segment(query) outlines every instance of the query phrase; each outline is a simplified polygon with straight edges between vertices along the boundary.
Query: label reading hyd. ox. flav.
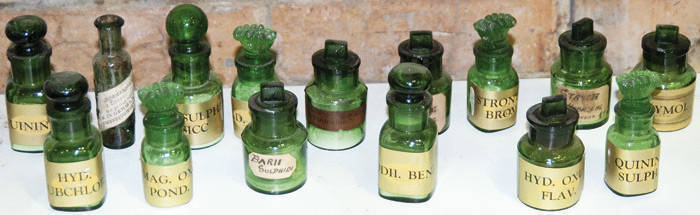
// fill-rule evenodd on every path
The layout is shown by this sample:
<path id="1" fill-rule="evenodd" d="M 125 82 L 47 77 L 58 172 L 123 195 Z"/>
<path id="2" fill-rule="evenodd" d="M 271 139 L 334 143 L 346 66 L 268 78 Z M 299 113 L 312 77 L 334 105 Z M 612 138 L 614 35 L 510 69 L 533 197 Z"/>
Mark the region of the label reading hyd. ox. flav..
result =
<path id="1" fill-rule="evenodd" d="M 468 118 L 473 124 L 480 128 L 488 130 L 494 130 L 503 129 L 511 126 L 515 123 L 516 119 L 518 95 L 518 85 L 506 90 L 498 91 L 493 91 L 483 90 L 471 82 L 470 81 L 469 86 L 470 91 L 469 95 Z"/>
<path id="2" fill-rule="evenodd" d="M 248 154 L 248 164 L 250 169 L 255 176 L 266 179 L 282 179 L 289 178 L 293 174 L 297 167 L 296 158 L 289 154 L 272 155 L 268 155 L 252 152 Z"/>
<path id="3" fill-rule="evenodd" d="M 186 161 L 172 165 L 166 166 L 150 165 L 141 159 L 143 178 L 144 191 L 147 202 L 153 206 L 162 207 L 169 207 L 184 204 L 190 201 L 193 195 L 192 184 L 192 171 L 191 158 Z"/>
<path id="4" fill-rule="evenodd" d="M 606 170 L 605 181 L 608 186 L 616 192 L 625 195 L 635 195 L 648 193 L 656 190 L 658 183 L 659 160 L 660 150 L 660 145 L 653 148 L 640 150 L 629 150 L 621 149 L 617 147 L 608 140 L 606 147 Z"/>
<path id="5" fill-rule="evenodd" d="M 127 120 L 134 112 L 134 91 L 133 86 L 134 86 L 132 78 L 133 72 L 127 78 L 117 85 L 105 91 L 97 93 L 96 98 L 97 107 L 98 125 L 101 131 L 107 130 L 120 124 Z"/>
<path id="6" fill-rule="evenodd" d="M 436 175 L 437 143 L 435 143 L 429 151 L 420 153 L 402 152 L 385 148 L 380 146 L 379 153 L 379 177 L 378 182 L 380 190 L 390 193 L 411 196 L 425 196 L 431 193 L 435 189 Z"/>
<path id="7" fill-rule="evenodd" d="M 239 138 L 241 138 L 241 135 L 245 127 L 251 122 L 252 116 L 249 109 L 248 102 L 243 100 L 238 99 L 232 96 L 233 116 L 234 129 L 235 135 Z"/>
<path id="8" fill-rule="evenodd" d="M 695 80 L 693 80 L 691 84 L 683 88 L 671 90 L 656 90 L 652 95 L 651 103 L 655 107 L 656 111 L 653 118 L 653 125 L 656 130 L 661 131 L 671 131 L 678 130 L 687 126 L 691 120 L 693 108 L 695 85 Z"/>
<path id="9" fill-rule="evenodd" d="M 447 119 L 447 109 L 446 98 L 445 94 L 441 93 L 437 93 L 439 94 L 432 95 L 432 103 L 429 114 L 429 118 L 433 119 L 435 122 L 437 126 L 437 131 L 439 132 L 443 130 L 447 124 L 446 117 Z"/>
<path id="10" fill-rule="evenodd" d="M 48 133 L 50 132 L 51 128 L 46 111 L 46 104 L 13 104 L 6 101 L 6 105 L 8 114 L 8 123 L 10 140 L 12 144 L 32 146 L 42 146 Z"/>
<path id="11" fill-rule="evenodd" d="M 223 112 L 222 94 L 220 93 L 205 102 L 194 104 L 177 104 L 177 108 L 184 115 L 185 119 L 183 130 L 183 133 L 187 138 L 192 148 L 197 148 L 211 143 L 219 138 L 223 133 Z"/>
<path id="12" fill-rule="evenodd" d="M 587 90 L 570 88 L 563 86 L 558 86 L 556 90 L 556 94 L 560 94 L 565 96 L 567 105 L 571 106 L 577 110 L 579 114 L 579 124 L 588 124 L 604 118 L 608 112 L 609 106 L 610 86 L 607 84 L 597 88 Z"/>
<path id="13" fill-rule="evenodd" d="M 348 130 L 356 128 L 362 125 L 365 121 L 366 103 L 365 101 L 358 107 L 354 109 L 345 111 L 326 111 L 314 107 L 309 97 L 306 95 L 306 117 L 309 124 L 321 129 L 329 131 Z"/>
<path id="14" fill-rule="evenodd" d="M 82 207 L 93 206 L 100 202 L 104 198 L 106 191 L 104 173 L 101 153 L 101 150 L 96 157 L 85 161 L 65 163 L 54 163 L 44 159 L 45 163 L 46 180 L 50 205 L 57 207 Z"/>
<path id="15" fill-rule="evenodd" d="M 518 197 L 523 203 L 532 207 L 544 210 L 557 210 L 567 208 L 576 203 L 579 199 L 583 189 L 584 171 L 584 158 L 579 162 L 573 166 L 561 168 L 549 168 L 537 166 L 526 161 L 519 156 L 518 163 Z"/>

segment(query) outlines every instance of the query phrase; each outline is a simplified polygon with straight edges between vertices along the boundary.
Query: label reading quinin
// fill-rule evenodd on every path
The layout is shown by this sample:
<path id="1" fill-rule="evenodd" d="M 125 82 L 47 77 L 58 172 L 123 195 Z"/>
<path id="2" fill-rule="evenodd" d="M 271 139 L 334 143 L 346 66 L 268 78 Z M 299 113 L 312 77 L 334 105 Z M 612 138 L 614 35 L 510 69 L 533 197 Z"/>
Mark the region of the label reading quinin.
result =
<path id="1" fill-rule="evenodd" d="M 233 114 L 234 131 L 236 136 L 240 138 L 243 131 L 246 126 L 251 122 L 252 116 L 249 109 L 247 101 L 242 100 L 232 97 Z"/>
<path id="2" fill-rule="evenodd" d="M 556 94 L 560 94 L 565 96 L 567 105 L 571 106 L 577 110 L 579 114 L 579 124 L 588 124 L 604 118 L 608 112 L 609 106 L 610 86 L 607 84 L 595 89 L 586 90 L 569 88 L 564 86 L 558 86 L 556 90 Z"/>
<path id="3" fill-rule="evenodd" d="M 134 111 L 134 93 L 132 77 L 132 73 L 120 83 L 112 88 L 102 92 L 98 92 L 96 96 L 98 123 L 99 129 L 102 131 L 112 128 L 122 123 L 132 115 Z"/>
<path id="4" fill-rule="evenodd" d="M 659 160 L 660 150 L 660 145 L 650 149 L 636 150 L 625 150 L 617 147 L 608 141 L 606 147 L 606 170 L 605 181 L 608 186 L 616 192 L 625 195 L 635 195 L 648 193 L 656 190 L 658 183 Z"/>
<path id="5" fill-rule="evenodd" d="M 516 118 L 518 95 L 518 85 L 509 89 L 501 91 L 492 91 L 484 90 L 478 87 L 474 83 L 469 83 L 470 94 L 469 95 L 468 118 L 473 124 L 482 129 L 491 130 L 497 130 L 506 128 L 511 126 L 515 123 Z"/>
<path id="6" fill-rule="evenodd" d="M 12 144 L 32 146 L 42 146 L 45 140 L 46 135 L 50 132 L 51 129 L 46 112 L 46 104 L 14 104 L 7 102 L 6 104 L 8 115 L 8 123 L 10 139 Z"/>
<path id="7" fill-rule="evenodd" d="M 255 176 L 266 179 L 282 179 L 289 178 L 293 174 L 296 169 L 296 158 L 289 154 L 273 155 L 266 155 L 253 152 L 248 154 L 248 163 L 249 167 Z"/>
<path id="8" fill-rule="evenodd" d="M 652 105 L 655 107 L 656 111 L 653 118 L 653 125 L 656 130 L 661 131 L 674 131 L 685 127 L 690 123 L 693 109 L 694 94 L 695 88 L 695 79 L 691 84 L 681 89 L 667 90 L 656 90 L 652 95 L 653 97 L 651 101 Z"/>
<path id="9" fill-rule="evenodd" d="M 402 152 L 380 147 L 379 152 L 379 189 L 391 193 L 410 196 L 417 196 L 421 197 L 429 194 L 435 189 L 436 175 L 437 143 L 429 151 L 420 153 Z"/>
<path id="10" fill-rule="evenodd" d="M 326 111 L 314 107 L 308 95 L 306 98 L 306 117 L 309 124 L 324 130 L 333 131 L 354 129 L 360 126 L 364 123 L 365 119 L 366 103 L 364 102 L 358 107 L 354 109 L 345 111 Z"/>
<path id="11" fill-rule="evenodd" d="M 447 115 L 447 111 L 446 98 L 445 94 L 441 93 L 437 93 L 439 94 L 432 95 L 432 103 L 429 114 L 429 118 L 433 119 L 435 122 L 437 126 L 437 131 L 440 132 L 445 128 L 447 121 L 446 122 Z"/>
<path id="12" fill-rule="evenodd" d="M 525 204 L 537 209 L 548 210 L 557 210 L 567 208 L 576 203 L 579 199 L 583 189 L 584 171 L 584 159 L 582 158 L 580 162 L 570 167 L 558 168 L 549 168 L 537 166 L 526 161 L 519 157 L 518 166 L 518 198 Z"/>
<path id="13" fill-rule="evenodd" d="M 223 131 L 222 93 L 219 93 L 207 101 L 195 104 L 177 104 L 177 107 L 180 112 L 184 114 L 185 120 L 183 131 L 184 134 L 187 138 L 192 148 L 197 148 L 208 145 L 220 138 Z"/>
<path id="14" fill-rule="evenodd" d="M 192 197 L 192 171 L 191 158 L 186 161 L 173 165 L 168 166 L 148 165 L 145 161 L 141 160 L 143 175 L 143 179 L 144 191 L 147 202 L 153 206 L 162 207 L 169 207 L 184 204 L 190 201 Z"/>
<path id="15" fill-rule="evenodd" d="M 96 157 L 85 161 L 66 163 L 55 163 L 44 159 L 45 163 L 46 180 L 50 205 L 56 207 L 82 207 L 93 206 L 99 203 L 105 197 L 105 182 L 102 159 L 100 151 Z"/>

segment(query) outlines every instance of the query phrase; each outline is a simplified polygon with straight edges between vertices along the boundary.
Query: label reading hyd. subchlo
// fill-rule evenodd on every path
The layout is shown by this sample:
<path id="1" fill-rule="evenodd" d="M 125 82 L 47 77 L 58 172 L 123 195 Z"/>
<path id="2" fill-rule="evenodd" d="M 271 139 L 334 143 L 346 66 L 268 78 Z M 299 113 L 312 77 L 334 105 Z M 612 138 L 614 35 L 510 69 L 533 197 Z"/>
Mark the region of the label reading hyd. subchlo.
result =
<path id="1" fill-rule="evenodd" d="M 518 85 L 506 90 L 496 91 L 483 90 L 474 84 L 470 82 L 469 87 L 470 91 L 469 95 L 468 118 L 473 124 L 482 129 L 489 130 L 497 130 L 506 128 L 511 126 L 515 123 L 516 118 L 518 95 Z"/>
<path id="2" fill-rule="evenodd" d="M 147 202 L 153 206 L 162 207 L 169 207 L 184 204 L 190 201 L 193 195 L 192 184 L 192 171 L 191 158 L 186 161 L 172 165 L 167 166 L 149 165 L 145 161 L 141 160 L 143 175 L 143 179 L 144 191 Z"/>
<path id="3" fill-rule="evenodd" d="M 8 123 L 10 140 L 12 144 L 32 146 L 42 146 L 48 133 L 50 132 L 51 128 L 46 111 L 46 104 L 13 104 L 7 101 L 6 105 L 8 114 Z"/>
<path id="4" fill-rule="evenodd" d="M 183 133 L 187 138 L 192 148 L 197 148 L 203 145 L 209 144 L 217 140 L 222 135 L 223 129 L 223 113 L 222 94 L 219 93 L 207 101 L 195 104 L 177 104 L 177 107 L 180 112 L 184 114 L 185 120 L 183 129 Z"/>
<path id="5" fill-rule="evenodd" d="M 429 114 L 429 118 L 433 119 L 435 122 L 437 126 L 437 131 L 440 132 L 445 128 L 447 121 L 446 122 L 447 115 L 447 111 L 446 98 L 445 94 L 441 93 L 437 93 L 439 94 L 432 95 L 432 103 Z"/>
<path id="6" fill-rule="evenodd" d="M 584 170 L 584 158 L 573 166 L 561 168 L 549 168 L 537 166 L 526 161 L 519 156 L 518 163 L 518 198 L 525 204 L 537 209 L 548 210 L 558 210 L 570 207 L 578 201 L 583 190 Z"/>
<path id="7" fill-rule="evenodd" d="M 651 104 L 655 107 L 656 111 L 653 118 L 653 125 L 656 130 L 661 131 L 671 131 L 678 130 L 687 126 L 691 120 L 693 108 L 695 85 L 695 80 L 693 80 L 691 84 L 683 88 L 671 90 L 656 90 L 652 95 Z"/>
<path id="8" fill-rule="evenodd" d="M 578 124 L 588 124 L 604 118 L 608 114 L 609 106 L 610 86 L 607 84 L 597 88 L 587 90 L 570 88 L 563 86 L 558 86 L 556 90 L 556 94 L 560 94 L 565 96 L 567 105 L 571 106 L 577 110 L 579 114 Z"/>
<path id="9" fill-rule="evenodd" d="M 660 145 L 650 149 L 636 150 L 629 150 L 621 149 L 608 141 L 606 147 L 606 170 L 605 181 L 608 186 L 616 192 L 625 195 L 636 195 L 648 193 L 656 190 L 658 183 L 659 160 L 660 150 Z"/>
<path id="10" fill-rule="evenodd" d="M 93 206 L 99 203 L 105 196 L 106 187 L 101 153 L 101 150 L 96 157 L 85 161 L 65 163 L 59 163 L 51 162 L 45 159 L 46 180 L 50 205 L 56 207 L 82 207 Z"/>
<path id="11" fill-rule="evenodd" d="M 250 169 L 255 176 L 266 179 L 282 179 L 289 178 L 293 174 L 297 167 L 296 160 L 292 155 L 288 154 L 272 155 L 267 155 L 253 152 L 248 154 L 248 164 Z"/>
<path id="12" fill-rule="evenodd" d="M 324 130 L 333 131 L 354 129 L 360 126 L 364 123 L 365 119 L 366 103 L 364 102 L 358 107 L 354 109 L 345 111 L 326 111 L 314 107 L 309 97 L 306 95 L 306 112 L 307 120 L 309 124 Z"/>
<path id="13" fill-rule="evenodd" d="M 134 91 L 133 86 L 134 86 L 132 78 L 133 72 L 127 78 L 117 85 L 105 91 L 97 93 L 96 98 L 97 107 L 98 125 L 101 131 L 107 130 L 120 124 L 127 120 L 134 112 Z"/>
<path id="14" fill-rule="evenodd" d="M 422 153 L 402 152 L 380 147 L 379 152 L 379 183 L 379 188 L 383 191 L 395 194 L 410 196 L 416 196 L 421 197 L 429 194 L 435 189 L 436 175 L 437 144 L 434 144 L 430 150 Z"/>
<path id="15" fill-rule="evenodd" d="M 232 97 L 233 115 L 234 130 L 235 134 L 238 138 L 241 138 L 241 135 L 246 126 L 251 122 L 252 116 L 247 101 L 242 100 Z"/>

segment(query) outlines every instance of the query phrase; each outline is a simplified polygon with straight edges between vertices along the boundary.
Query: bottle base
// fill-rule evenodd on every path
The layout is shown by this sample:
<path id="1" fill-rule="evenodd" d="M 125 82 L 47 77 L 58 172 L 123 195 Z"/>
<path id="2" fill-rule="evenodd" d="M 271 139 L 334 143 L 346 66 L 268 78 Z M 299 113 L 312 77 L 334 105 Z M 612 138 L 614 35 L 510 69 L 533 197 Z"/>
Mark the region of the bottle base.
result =
<path id="1" fill-rule="evenodd" d="M 216 140 L 209 142 L 211 143 L 202 144 L 194 146 L 190 145 L 192 150 L 196 150 L 203 149 L 210 147 L 217 144 L 218 143 L 223 139 L 224 135 L 223 131 L 222 133 Z"/>
<path id="2" fill-rule="evenodd" d="M 395 201 L 407 203 L 422 203 L 428 201 L 432 196 L 433 192 L 430 193 L 425 196 L 416 197 L 412 197 L 401 195 L 391 193 L 383 191 L 379 188 L 379 196 L 385 199 Z"/>
<path id="3" fill-rule="evenodd" d="M 133 145 L 134 143 L 133 138 L 131 141 L 125 144 L 114 145 L 112 144 L 104 144 L 103 142 L 103 146 L 110 149 L 116 149 L 114 150 L 120 149 L 124 149 L 129 147 Z"/>
<path id="4" fill-rule="evenodd" d="M 246 181 L 247 186 L 253 190 L 259 193 L 270 195 L 280 195 L 290 193 L 295 191 L 299 189 L 305 184 L 306 180 L 304 180 L 298 185 L 288 189 L 284 190 L 277 190 L 273 191 L 265 190 L 258 188 Z"/>
<path id="5" fill-rule="evenodd" d="M 342 151 L 351 149 L 356 147 L 361 144 L 364 140 L 364 136 L 356 143 L 355 143 L 352 145 L 341 147 L 327 147 L 320 145 L 314 144 L 310 138 L 308 141 L 309 143 L 315 147 L 321 149 L 321 150 L 332 151 Z"/>
<path id="6" fill-rule="evenodd" d="M 444 128 L 440 131 L 439 130 L 438 135 L 442 134 L 447 131 L 450 125 L 451 124 L 447 123 Z"/>
<path id="7" fill-rule="evenodd" d="M 579 130 L 583 130 L 594 129 L 600 127 L 606 123 L 607 123 L 609 116 L 604 117 L 606 118 L 600 120 L 600 121 L 587 124 L 583 124 L 579 123 L 577 126 L 578 131 Z"/>
<path id="8" fill-rule="evenodd" d="M 623 194 L 618 192 L 609 186 L 607 182 L 605 182 L 607 188 L 613 192 L 615 194 L 622 197 L 633 197 L 640 196 L 652 193 L 656 191 L 656 189 L 653 190 L 645 193 L 635 194 L 630 194 L 632 195 L 627 194 Z"/>
<path id="9" fill-rule="evenodd" d="M 105 201 L 105 198 L 103 198 L 99 203 L 93 206 L 79 207 L 56 207 L 52 205 L 50 205 L 51 208 L 58 211 L 74 212 L 87 211 L 95 210 L 101 207 Z"/>
<path id="10" fill-rule="evenodd" d="M 488 133 L 492 133 L 504 130 L 510 128 L 516 124 L 514 123 L 506 127 L 498 129 L 491 130 L 483 129 L 479 127 L 473 123 L 472 122 L 472 121 L 468 119 L 467 121 L 475 128 L 480 131 L 483 132 Z"/>
<path id="11" fill-rule="evenodd" d="M 43 145 L 35 146 L 37 145 L 28 146 L 30 145 L 11 144 L 11 149 L 18 152 L 29 153 L 39 153 L 43 152 Z"/>
<path id="12" fill-rule="evenodd" d="M 521 201 L 523 204 L 533 209 L 539 210 L 542 211 L 546 211 L 550 212 L 559 211 L 563 210 L 568 209 L 574 206 L 578 203 L 578 200 L 571 205 L 563 208 L 555 209 L 545 209 L 534 207 L 530 205 L 526 204 L 526 203 Z"/>

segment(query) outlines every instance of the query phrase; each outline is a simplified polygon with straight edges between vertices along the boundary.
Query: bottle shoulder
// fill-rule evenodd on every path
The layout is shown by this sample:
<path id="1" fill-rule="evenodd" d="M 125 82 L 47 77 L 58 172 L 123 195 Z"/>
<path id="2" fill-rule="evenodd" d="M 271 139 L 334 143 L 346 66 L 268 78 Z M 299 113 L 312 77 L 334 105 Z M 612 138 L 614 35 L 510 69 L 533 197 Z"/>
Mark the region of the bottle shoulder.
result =
<path id="1" fill-rule="evenodd" d="M 584 159 L 584 146 L 580 138 L 575 135 L 571 143 L 567 146 L 551 149 L 547 147 L 538 145 L 530 142 L 527 133 L 521 137 L 518 143 L 518 148 L 519 156 L 530 163 L 538 166 L 550 168 L 559 168 L 572 166 Z"/>
<path id="2" fill-rule="evenodd" d="M 517 73 L 515 69 L 510 66 L 508 70 L 496 73 L 497 74 L 486 73 L 478 70 L 474 64 L 469 70 L 467 76 L 467 80 L 469 84 L 473 84 L 480 88 L 484 90 L 495 91 L 507 90 L 519 85 L 519 78 Z"/>
<path id="3" fill-rule="evenodd" d="M 146 138 L 142 142 L 141 153 L 141 157 L 145 163 L 152 165 L 166 166 L 173 165 L 186 161 L 190 158 L 191 154 L 190 146 L 186 138 L 182 138 L 179 143 L 172 146 L 165 147 L 147 143 Z"/>
<path id="4" fill-rule="evenodd" d="M 22 87 L 17 86 L 12 80 L 13 79 L 9 78 L 6 84 L 6 92 L 5 90 L 6 97 L 6 101 L 13 104 L 46 104 L 47 99 L 43 91 L 43 87 L 39 86 L 30 88 Z"/>
<path id="5" fill-rule="evenodd" d="M 253 94 L 257 93 L 260 89 L 260 84 L 265 82 L 269 82 L 280 81 L 275 74 L 272 79 L 263 79 L 251 81 L 247 80 L 243 80 L 238 78 L 235 79 L 232 85 L 232 96 L 238 99 L 247 101 Z"/>
<path id="6" fill-rule="evenodd" d="M 177 104 L 196 104 L 207 101 L 223 92 L 223 86 L 221 80 L 218 75 L 213 72 L 211 72 L 208 80 L 204 83 L 200 85 L 191 87 L 183 86 L 184 96 Z M 172 73 L 164 77 L 163 80 L 165 82 L 172 82 Z"/>
<path id="7" fill-rule="evenodd" d="M 381 147 L 397 151 L 418 153 L 428 151 L 436 144 L 437 138 L 437 126 L 434 121 L 429 119 L 426 127 L 420 131 L 408 132 L 398 130 L 392 127 L 389 122 L 385 122 L 380 132 L 379 143 Z"/>
<path id="8" fill-rule="evenodd" d="M 50 132 L 47 137 L 44 144 L 44 154 L 46 159 L 51 162 L 63 163 L 76 162 L 92 159 L 97 156 L 102 149 L 102 141 L 100 133 L 98 129 L 92 125 L 87 129 L 90 129 L 89 135 L 81 139 L 77 139 L 73 140 L 69 143 L 63 142 L 56 139 L 53 132 Z"/>
<path id="9" fill-rule="evenodd" d="M 607 136 L 606 140 L 617 147 L 621 149 L 628 150 L 636 150 L 647 149 L 655 147 L 660 145 L 660 140 L 657 132 L 652 127 L 649 131 L 639 135 L 628 134 L 620 132 L 618 132 L 617 124 L 613 124 L 607 131 Z"/>
<path id="10" fill-rule="evenodd" d="M 695 81 L 697 75 L 693 67 L 687 64 L 681 72 L 677 74 L 658 72 L 661 78 L 662 82 L 660 88 L 670 90 L 675 89 L 679 89 L 688 86 Z M 633 68 L 638 69 L 645 69 L 643 60 L 642 62 L 639 63 Z"/>
<path id="11" fill-rule="evenodd" d="M 564 70 L 561 65 L 560 58 L 551 66 L 551 80 L 553 87 L 558 86 L 563 86 L 570 87 L 578 89 L 594 89 L 606 85 L 610 85 L 613 73 L 611 66 L 605 61 L 601 62 L 604 65 L 598 70 L 591 71 L 584 73 L 575 73 L 570 71 Z"/>
<path id="12" fill-rule="evenodd" d="M 313 107 L 323 110 L 330 111 L 340 111 L 351 110 L 361 106 L 367 99 L 367 89 L 366 85 L 360 82 L 355 88 L 349 90 L 336 92 L 330 92 L 322 90 L 319 86 L 312 84 L 308 85 L 305 89 L 305 95 L 306 97 Z"/>
<path id="13" fill-rule="evenodd" d="M 266 154 L 283 154 L 292 152 L 300 149 L 305 146 L 308 133 L 306 129 L 298 120 L 296 123 L 294 132 L 287 136 L 279 138 L 272 138 L 264 136 L 259 136 L 246 127 L 241 136 L 245 147 L 251 152 L 256 152 Z"/>

